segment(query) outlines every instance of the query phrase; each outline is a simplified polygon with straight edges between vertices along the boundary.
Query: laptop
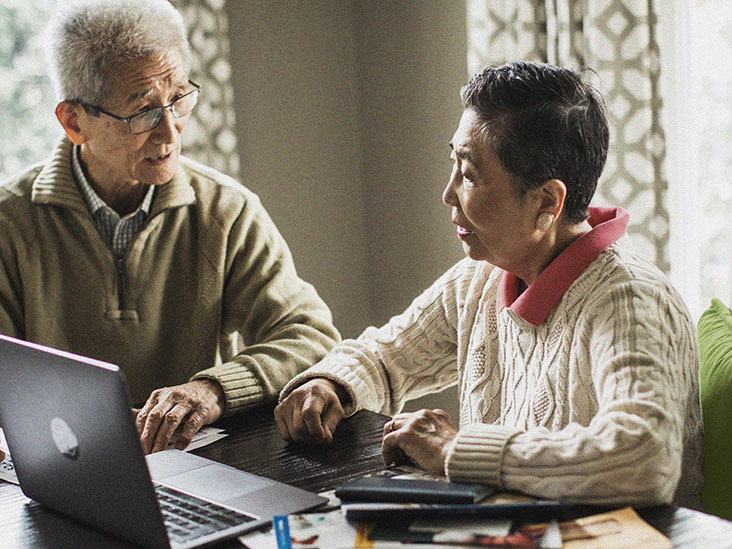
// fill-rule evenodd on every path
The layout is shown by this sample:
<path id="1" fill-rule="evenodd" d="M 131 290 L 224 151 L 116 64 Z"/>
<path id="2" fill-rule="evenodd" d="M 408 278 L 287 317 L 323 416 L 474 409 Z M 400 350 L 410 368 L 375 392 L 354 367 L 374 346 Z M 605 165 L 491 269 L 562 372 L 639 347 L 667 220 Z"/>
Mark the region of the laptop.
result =
<path id="1" fill-rule="evenodd" d="M 0 335 L 0 423 L 5 433 L 22 491 L 29 497 L 50 508 L 104 531 L 142 546 L 183 548 L 196 547 L 251 531 L 270 524 L 273 516 L 301 512 L 319 507 L 328 500 L 309 492 L 227 466 L 183 451 L 169 450 L 144 456 L 134 422 L 127 385 L 120 369 L 115 365 Z M 182 501 L 183 512 L 176 511 Z"/>

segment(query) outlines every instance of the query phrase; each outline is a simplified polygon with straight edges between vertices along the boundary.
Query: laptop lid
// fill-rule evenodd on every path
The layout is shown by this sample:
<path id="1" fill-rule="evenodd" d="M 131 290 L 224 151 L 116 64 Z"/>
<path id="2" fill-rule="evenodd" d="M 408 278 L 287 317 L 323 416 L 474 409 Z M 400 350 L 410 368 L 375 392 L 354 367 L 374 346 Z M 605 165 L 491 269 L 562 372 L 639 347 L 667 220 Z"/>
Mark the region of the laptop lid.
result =
<path id="1" fill-rule="evenodd" d="M 134 423 L 126 385 L 117 366 L 0 335 L 0 419 L 13 459 L 22 490 L 29 497 L 55 510 L 103 530 L 142 545 L 168 547 L 168 539 Z"/>
<path id="2" fill-rule="evenodd" d="M 29 497 L 53 509 L 138 544 L 156 547 L 168 547 L 168 538 L 157 502 L 150 471 L 156 481 L 192 495 L 236 509 L 257 519 L 237 528 L 242 533 L 269 524 L 273 515 L 294 513 L 322 505 L 328 500 L 315 494 L 184 452 L 168 450 L 147 456 L 147 463 L 142 451 L 131 408 L 128 390 L 122 372 L 114 365 L 0 335 L 0 424 L 4 429 L 22 490 Z"/>

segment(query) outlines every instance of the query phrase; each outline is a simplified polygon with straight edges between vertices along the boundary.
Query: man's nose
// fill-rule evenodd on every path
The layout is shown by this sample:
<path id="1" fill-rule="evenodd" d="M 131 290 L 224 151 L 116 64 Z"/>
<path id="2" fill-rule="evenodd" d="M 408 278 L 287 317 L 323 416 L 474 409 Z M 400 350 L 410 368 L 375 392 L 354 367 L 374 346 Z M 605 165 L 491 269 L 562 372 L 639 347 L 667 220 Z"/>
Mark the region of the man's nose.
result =
<path id="1" fill-rule="evenodd" d="M 161 119 L 157 126 L 151 132 L 162 142 L 168 143 L 172 142 L 177 133 L 179 133 L 176 124 L 176 119 L 172 113 L 171 106 L 169 106 L 163 109 Z"/>

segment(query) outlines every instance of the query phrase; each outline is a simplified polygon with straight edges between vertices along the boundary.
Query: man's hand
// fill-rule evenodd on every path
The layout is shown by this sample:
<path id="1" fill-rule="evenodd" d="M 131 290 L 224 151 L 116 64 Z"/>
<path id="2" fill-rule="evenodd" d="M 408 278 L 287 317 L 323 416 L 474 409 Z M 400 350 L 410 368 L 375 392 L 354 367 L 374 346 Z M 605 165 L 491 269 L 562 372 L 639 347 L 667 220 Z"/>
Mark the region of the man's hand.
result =
<path id="1" fill-rule="evenodd" d="M 278 430 L 283 439 L 288 440 L 301 441 L 312 444 L 332 442 L 334 429 L 344 416 L 344 411 L 342 405 L 348 398 L 342 387 L 325 378 L 314 378 L 296 389 L 283 400 L 274 410 L 274 415 Z"/>
<path id="2" fill-rule="evenodd" d="M 458 433 L 457 429 L 450 423 L 448 414 L 441 409 L 431 410 L 424 409 L 416 412 L 399 414 L 385 424 L 382 445 L 382 457 L 386 465 L 397 464 L 405 461 L 404 456 L 408 456 L 411 460 L 427 470 L 435 474 L 444 475 L 448 446 Z"/>
<path id="3" fill-rule="evenodd" d="M 141 437 L 142 446 L 145 453 L 151 453 L 166 449 L 171 439 L 175 444 L 175 448 L 182 449 L 186 447 L 200 428 L 215 421 L 221 417 L 225 402 L 223 391 L 216 382 L 204 378 L 176 386 L 163 388 L 153 391 L 144 406 L 137 412 L 136 425 Z"/>

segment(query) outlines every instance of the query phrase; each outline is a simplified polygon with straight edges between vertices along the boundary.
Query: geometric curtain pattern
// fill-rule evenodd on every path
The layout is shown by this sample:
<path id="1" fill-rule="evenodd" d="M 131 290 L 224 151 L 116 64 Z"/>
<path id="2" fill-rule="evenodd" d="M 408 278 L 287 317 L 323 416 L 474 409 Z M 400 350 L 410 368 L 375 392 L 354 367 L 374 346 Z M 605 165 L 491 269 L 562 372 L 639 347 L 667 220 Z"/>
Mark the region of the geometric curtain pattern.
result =
<path id="1" fill-rule="evenodd" d="M 188 32 L 188 38 L 191 50 L 191 65 L 190 78 L 202 87 L 198 103 L 183 137 L 185 155 L 238 179 L 240 166 L 236 140 L 233 89 L 230 83 L 231 68 L 229 62 L 228 24 L 225 9 L 225 0 L 174 0 L 172 3 L 182 15 Z"/>
<path id="2" fill-rule="evenodd" d="M 48 156 L 53 144 L 62 131 L 54 115 L 56 99 L 45 71 L 43 31 L 57 2 L 45 0 L 4 0 L 0 4 L 0 126 L 4 128 L 6 139 L 0 151 L 0 180 Z M 229 81 L 230 74 L 228 32 L 223 0 L 173 0 L 173 5 L 181 12 L 188 30 L 192 64 L 190 78 L 203 87 L 198 104 L 183 135 L 184 154 L 236 178 L 240 177 L 235 128 L 233 91 Z"/>
<path id="3" fill-rule="evenodd" d="M 592 68 L 584 76 L 602 92 L 606 102 L 611 134 L 608 159 L 594 200 L 594 204 L 622 206 L 631 213 L 630 237 L 636 250 L 666 272 L 669 267 L 668 252 L 669 228 L 667 202 L 667 182 L 664 175 L 665 140 L 660 118 L 662 104 L 659 88 L 660 73 L 657 13 L 651 0 L 467 0 L 468 66 L 470 76 L 485 67 L 520 60 L 549 63 L 575 69 Z"/>

